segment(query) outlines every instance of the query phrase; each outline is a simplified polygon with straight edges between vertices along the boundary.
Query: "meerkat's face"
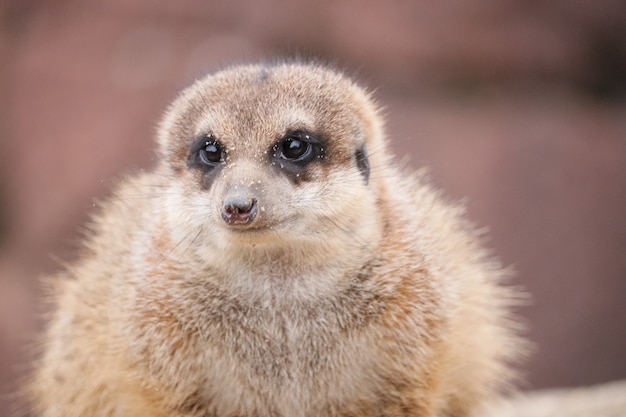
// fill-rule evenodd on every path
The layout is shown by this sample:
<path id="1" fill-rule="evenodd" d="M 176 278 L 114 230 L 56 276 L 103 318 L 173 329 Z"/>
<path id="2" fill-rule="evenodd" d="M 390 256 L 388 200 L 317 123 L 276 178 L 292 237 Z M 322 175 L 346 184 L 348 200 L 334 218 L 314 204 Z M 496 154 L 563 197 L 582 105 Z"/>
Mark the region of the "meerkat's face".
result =
<path id="1" fill-rule="evenodd" d="M 199 241 L 208 241 L 226 248 L 259 247 L 275 244 L 305 243 L 330 244 L 335 237 L 338 241 L 367 239 L 374 224 L 376 193 L 372 185 L 371 169 L 382 163 L 382 156 L 370 156 L 383 150 L 378 117 L 366 94 L 350 81 L 334 72 L 315 66 L 286 64 L 271 67 L 249 66 L 223 71 L 199 81 L 184 92 L 171 108 L 162 125 L 159 138 L 165 167 L 176 180 L 168 194 L 168 207 L 173 228 Z"/>

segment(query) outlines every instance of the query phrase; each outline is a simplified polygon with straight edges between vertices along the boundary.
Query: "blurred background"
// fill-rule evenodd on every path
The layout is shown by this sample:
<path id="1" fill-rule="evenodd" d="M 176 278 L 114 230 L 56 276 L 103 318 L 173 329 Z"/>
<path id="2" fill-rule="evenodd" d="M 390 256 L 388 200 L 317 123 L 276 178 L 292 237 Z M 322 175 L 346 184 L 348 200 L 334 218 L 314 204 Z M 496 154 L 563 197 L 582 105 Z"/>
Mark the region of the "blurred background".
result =
<path id="1" fill-rule="evenodd" d="M 61 262 L 73 259 L 81 227 L 98 198 L 105 197 L 121 175 L 153 165 L 155 125 L 167 104 L 193 79 L 227 64 L 294 55 L 318 57 L 347 69 L 363 84 L 374 90 L 388 117 L 387 129 L 395 152 L 414 167 L 429 166 L 435 183 L 446 189 L 451 199 L 465 199 L 473 222 L 489 228 L 490 244 L 504 263 L 518 270 L 514 283 L 533 294 L 533 304 L 519 311 L 530 324 L 528 333 L 538 349 L 527 364 L 527 389 L 592 384 L 626 377 L 626 8 L 621 0 L 448 0 L 439 2 L 328 0 L 290 2 L 277 0 L 183 1 L 153 0 L 0 0 L 0 416 L 9 415 L 10 394 L 28 366 L 26 343 L 41 326 L 38 276 L 59 270 Z"/>

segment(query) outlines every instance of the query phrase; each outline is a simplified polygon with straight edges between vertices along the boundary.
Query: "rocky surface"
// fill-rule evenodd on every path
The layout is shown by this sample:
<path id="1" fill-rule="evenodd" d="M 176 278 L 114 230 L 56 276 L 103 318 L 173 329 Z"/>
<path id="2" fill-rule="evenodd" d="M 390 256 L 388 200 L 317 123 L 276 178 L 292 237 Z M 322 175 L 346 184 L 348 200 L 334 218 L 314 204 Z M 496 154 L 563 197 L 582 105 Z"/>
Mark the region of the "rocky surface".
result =
<path id="1" fill-rule="evenodd" d="M 511 400 L 494 406 L 485 413 L 485 417 L 616 417 L 626 417 L 626 380 L 622 380 L 589 387 L 572 389 L 554 389 L 529 392 Z"/>

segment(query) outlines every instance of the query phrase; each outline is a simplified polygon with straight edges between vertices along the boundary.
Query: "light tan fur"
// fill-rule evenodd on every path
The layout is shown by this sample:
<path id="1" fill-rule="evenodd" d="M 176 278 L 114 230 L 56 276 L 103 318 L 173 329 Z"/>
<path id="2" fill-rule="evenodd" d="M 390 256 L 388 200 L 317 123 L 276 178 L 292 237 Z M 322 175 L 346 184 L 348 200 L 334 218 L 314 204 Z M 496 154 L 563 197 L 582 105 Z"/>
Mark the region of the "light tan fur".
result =
<path id="1" fill-rule="evenodd" d="M 421 176 L 398 170 L 387 150 L 378 111 L 369 94 L 338 72 L 316 65 L 296 63 L 232 67 L 198 81 L 182 93 L 167 112 L 159 131 L 160 162 L 154 170 L 125 181 L 97 216 L 81 257 L 57 279 L 56 308 L 44 341 L 45 350 L 32 387 L 37 414 L 42 417 L 144 416 L 149 417 L 331 417 L 468 416 L 507 385 L 513 375 L 508 363 L 516 359 L 521 345 L 508 312 L 515 293 L 500 283 L 506 272 L 481 247 L 479 236 L 463 218 L 463 209 L 446 203 Z M 325 139 L 323 160 L 311 162 L 303 173 L 290 176 L 271 154 L 282 137 L 293 131 L 310 131 Z M 226 150 L 217 174 L 210 174 L 189 164 L 190 146 L 197 137 L 216 137 Z M 233 227 L 219 216 L 223 201 L 234 193 L 258 198 L 258 213 L 251 227 Z M 365 145 L 371 169 L 369 180 L 357 163 L 354 151 Z"/>

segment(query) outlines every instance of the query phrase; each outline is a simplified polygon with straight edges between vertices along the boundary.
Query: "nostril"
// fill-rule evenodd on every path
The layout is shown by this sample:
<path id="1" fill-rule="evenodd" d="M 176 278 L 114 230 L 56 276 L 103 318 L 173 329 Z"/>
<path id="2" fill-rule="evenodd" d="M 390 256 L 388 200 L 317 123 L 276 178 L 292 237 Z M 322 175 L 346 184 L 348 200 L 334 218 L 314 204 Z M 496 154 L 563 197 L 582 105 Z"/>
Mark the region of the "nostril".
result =
<path id="1" fill-rule="evenodd" d="M 257 202 L 256 198 L 252 198 L 237 196 L 233 197 L 230 197 L 224 200 L 222 207 L 221 214 L 224 221 L 229 224 L 246 224 L 251 222 L 256 216 L 256 208 Z"/>

